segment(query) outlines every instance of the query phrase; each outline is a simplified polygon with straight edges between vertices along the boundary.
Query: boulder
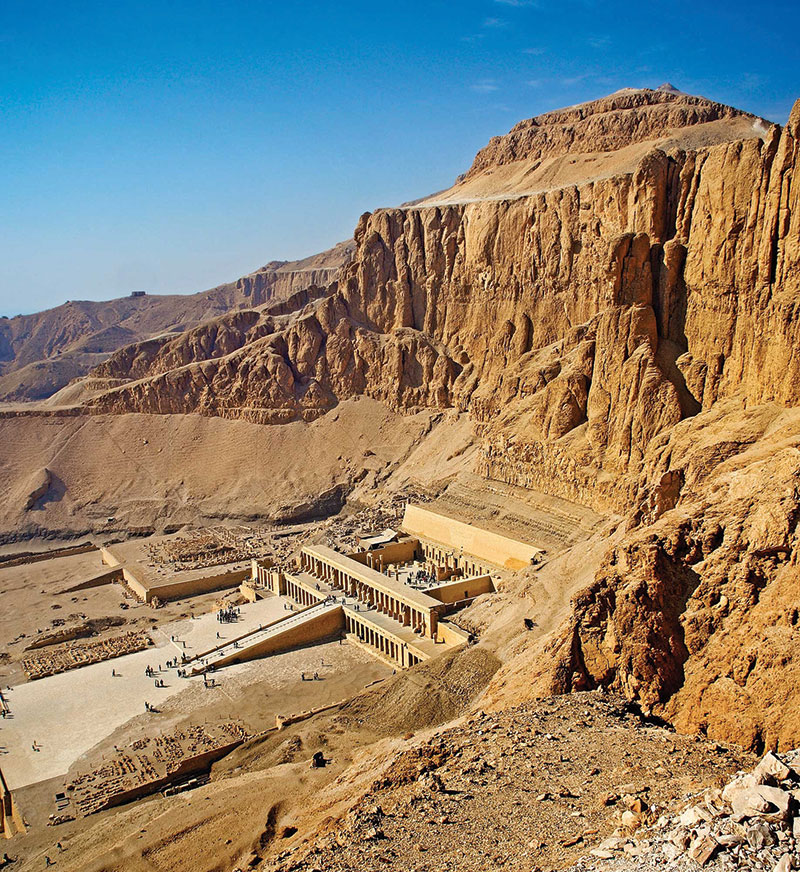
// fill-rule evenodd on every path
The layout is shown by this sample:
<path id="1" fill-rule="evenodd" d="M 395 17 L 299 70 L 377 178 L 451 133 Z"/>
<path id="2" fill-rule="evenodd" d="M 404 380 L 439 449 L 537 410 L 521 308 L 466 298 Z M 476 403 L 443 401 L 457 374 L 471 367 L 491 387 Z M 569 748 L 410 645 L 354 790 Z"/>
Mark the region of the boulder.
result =
<path id="1" fill-rule="evenodd" d="M 773 784 L 790 778 L 793 771 L 772 752 L 768 752 L 762 759 L 754 771 L 754 775 L 759 784 Z"/>

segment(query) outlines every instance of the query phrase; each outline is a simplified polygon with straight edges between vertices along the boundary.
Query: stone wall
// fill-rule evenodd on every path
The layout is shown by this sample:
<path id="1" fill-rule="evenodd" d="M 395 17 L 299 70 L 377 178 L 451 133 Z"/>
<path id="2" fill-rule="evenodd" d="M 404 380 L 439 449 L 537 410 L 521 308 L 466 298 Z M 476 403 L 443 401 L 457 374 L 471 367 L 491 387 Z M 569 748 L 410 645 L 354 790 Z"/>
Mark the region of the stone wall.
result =
<path id="1" fill-rule="evenodd" d="M 446 548 L 458 554 L 462 550 L 480 560 L 505 568 L 516 569 L 528 566 L 542 554 L 542 550 L 534 546 L 453 519 L 419 506 L 407 504 L 402 526 L 407 533 L 440 543 Z"/>
<path id="2" fill-rule="evenodd" d="M 464 578 L 426 590 L 427 594 L 444 603 L 449 604 L 474 598 L 482 594 L 495 592 L 494 584 L 490 575 L 483 575 L 478 577 Z"/>

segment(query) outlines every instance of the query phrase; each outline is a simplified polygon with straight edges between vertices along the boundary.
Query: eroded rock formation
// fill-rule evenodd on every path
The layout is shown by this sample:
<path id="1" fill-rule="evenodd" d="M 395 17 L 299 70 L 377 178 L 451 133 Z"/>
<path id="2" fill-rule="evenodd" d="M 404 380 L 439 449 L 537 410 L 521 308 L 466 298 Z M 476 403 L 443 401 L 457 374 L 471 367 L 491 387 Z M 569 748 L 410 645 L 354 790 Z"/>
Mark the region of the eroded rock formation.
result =
<path id="1" fill-rule="evenodd" d="M 173 338 L 188 329 L 233 310 L 261 305 L 286 298 L 315 286 L 327 286 L 352 253 L 352 242 L 348 241 L 320 254 L 295 262 L 273 261 L 256 271 L 233 282 L 193 295 L 145 295 L 102 302 L 72 301 L 45 312 L 0 319 L 0 401 L 35 400 L 49 397 L 72 380 L 82 376 L 116 350 L 154 335 L 171 333 Z"/>
<path id="2" fill-rule="evenodd" d="M 482 151 L 466 176 L 434 201 L 363 215 L 355 232 L 355 253 L 330 286 L 301 293 L 279 307 L 240 311 L 181 334 L 128 347 L 114 354 L 95 375 L 126 381 L 88 401 L 95 412 L 197 412 L 271 423 L 318 417 L 346 398 L 364 393 L 402 412 L 424 406 L 469 411 L 484 442 L 477 470 L 489 478 L 544 491 L 624 516 L 627 531 L 610 550 L 592 585 L 576 599 L 571 624 L 555 642 L 551 684 L 562 690 L 608 683 L 681 725 L 759 746 L 800 740 L 784 713 L 799 704 L 797 674 L 785 652 L 798 642 L 796 595 L 800 422 L 790 411 L 800 403 L 800 185 L 800 102 L 783 129 L 719 104 L 671 92 L 628 91 L 522 123 Z M 576 160 L 584 170 L 579 180 L 568 167 Z"/>

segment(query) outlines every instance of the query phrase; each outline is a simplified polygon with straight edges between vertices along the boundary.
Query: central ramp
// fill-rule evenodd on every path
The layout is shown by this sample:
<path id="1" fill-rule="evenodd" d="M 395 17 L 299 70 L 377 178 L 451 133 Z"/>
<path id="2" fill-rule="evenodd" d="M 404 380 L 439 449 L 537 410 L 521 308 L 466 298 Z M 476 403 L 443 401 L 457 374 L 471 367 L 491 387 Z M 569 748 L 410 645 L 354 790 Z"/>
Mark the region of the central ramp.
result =
<path id="1" fill-rule="evenodd" d="M 281 618 L 262 628 L 256 629 L 196 656 L 184 664 L 187 675 L 196 675 L 228 665 L 280 653 L 295 648 L 321 641 L 341 631 L 345 625 L 342 604 L 328 601 L 315 604 Z"/>

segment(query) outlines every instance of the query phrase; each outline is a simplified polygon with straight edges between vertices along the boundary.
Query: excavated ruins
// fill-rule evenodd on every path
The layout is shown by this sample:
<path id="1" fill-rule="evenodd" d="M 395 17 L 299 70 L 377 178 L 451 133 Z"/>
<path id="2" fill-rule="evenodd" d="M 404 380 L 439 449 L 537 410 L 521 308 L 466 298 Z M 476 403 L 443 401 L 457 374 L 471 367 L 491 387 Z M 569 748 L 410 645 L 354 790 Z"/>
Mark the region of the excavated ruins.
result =
<path id="1" fill-rule="evenodd" d="M 107 346 L 90 371 L 41 402 L 0 406 L 0 536 L 9 553 L 28 549 L 27 541 L 92 539 L 97 556 L 57 554 L 46 565 L 28 633 L 56 634 L 46 603 L 81 589 L 86 622 L 118 610 L 128 624 L 95 642 L 61 641 L 49 656 L 77 662 L 92 645 L 104 670 L 150 652 L 116 655 L 121 638 L 148 638 L 175 662 L 157 673 L 176 685 L 156 699 L 153 748 L 183 735 L 216 756 L 200 774 L 179 755 L 196 781 L 176 798 L 167 765 L 147 769 L 140 720 L 114 722 L 92 748 L 92 767 L 72 779 L 93 789 L 84 815 L 52 807 L 51 788 L 3 783 L 4 831 L 19 845 L 20 869 L 38 869 L 60 840 L 59 867 L 76 870 L 391 869 L 789 869 L 800 866 L 798 759 L 800 712 L 798 523 L 800 508 L 800 101 L 783 128 L 734 108 L 669 89 L 630 89 L 522 122 L 487 145 L 456 184 L 432 197 L 362 215 L 351 246 L 211 294 L 223 307 Z M 38 563 L 0 569 L 2 591 L 28 597 Z M 20 643 L 1 620 L 5 675 L 21 680 Z M 98 786 L 103 774 L 137 796 L 118 801 Z M 44 771 L 45 749 L 29 752 L 31 771 Z M 239 609 L 245 624 L 229 635 L 224 622 Z M 66 683 L 77 669 L 37 680 Z M 17 348 L 18 362 L 48 350 Z M 67 777 L 61 757 L 46 772 Z"/>

